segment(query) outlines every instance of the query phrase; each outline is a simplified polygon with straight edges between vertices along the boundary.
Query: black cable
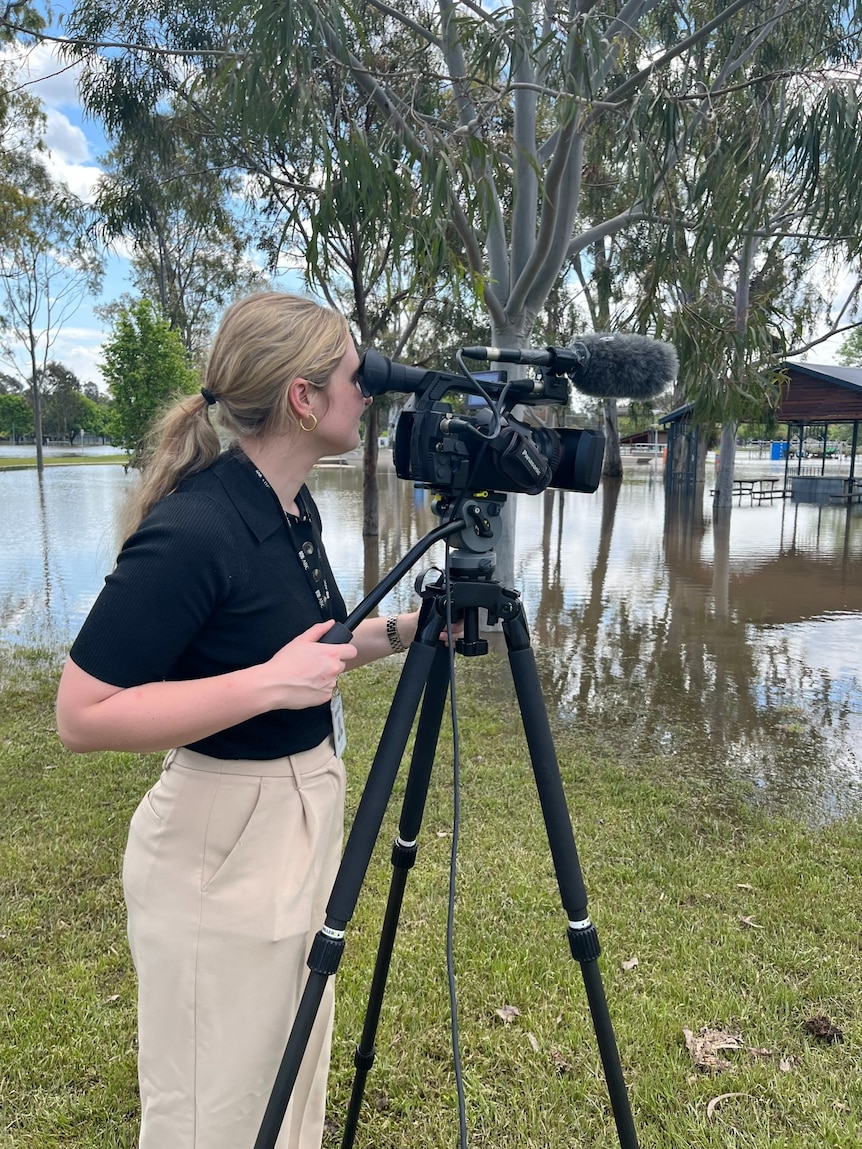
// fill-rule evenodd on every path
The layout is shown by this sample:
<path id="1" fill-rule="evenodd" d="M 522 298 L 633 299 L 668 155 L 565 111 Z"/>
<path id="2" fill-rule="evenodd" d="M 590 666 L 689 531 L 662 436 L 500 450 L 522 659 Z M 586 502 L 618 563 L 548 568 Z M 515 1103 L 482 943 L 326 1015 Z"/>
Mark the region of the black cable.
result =
<path id="1" fill-rule="evenodd" d="M 460 828 L 460 746 L 456 696 L 455 647 L 452 630 L 450 548 L 447 540 L 444 565 L 444 577 L 446 612 L 446 628 L 448 641 L 450 705 L 453 740 L 453 828 L 450 861 L 446 938 L 446 955 L 447 975 L 450 1009 L 450 1022 L 454 1072 L 458 1102 L 459 1126 L 459 1143 L 462 1149 L 467 1149 L 467 1132 L 466 1105 L 460 1049 L 457 994 L 454 960 L 454 924 L 458 849 Z"/>

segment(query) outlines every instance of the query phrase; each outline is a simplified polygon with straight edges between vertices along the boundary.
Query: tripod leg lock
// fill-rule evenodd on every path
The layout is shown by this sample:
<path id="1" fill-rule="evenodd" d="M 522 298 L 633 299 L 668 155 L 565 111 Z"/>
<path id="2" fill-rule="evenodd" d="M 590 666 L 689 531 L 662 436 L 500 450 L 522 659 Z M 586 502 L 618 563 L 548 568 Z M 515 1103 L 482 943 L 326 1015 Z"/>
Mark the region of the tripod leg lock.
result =
<path id="1" fill-rule="evenodd" d="M 343 935 L 337 937 L 329 936 L 322 929 L 315 937 L 307 961 L 307 965 L 312 972 L 326 976 L 330 976 L 336 972 L 345 948 L 345 940 Z"/>
<path id="2" fill-rule="evenodd" d="M 373 1065 L 376 1053 L 375 1049 L 364 1050 L 359 1046 L 357 1046 L 354 1053 L 354 1065 L 357 1070 L 363 1071 L 366 1076 Z"/>
<path id="3" fill-rule="evenodd" d="M 398 837 L 393 844 L 391 859 L 391 863 L 394 869 L 409 870 L 414 866 L 416 859 L 418 850 L 417 841 L 406 843 Z"/>
<path id="4" fill-rule="evenodd" d="M 570 924 L 567 933 L 572 955 L 575 960 L 581 963 L 595 960 L 600 956 L 601 950 L 596 928 L 588 918 L 585 923 L 574 926 Z"/>

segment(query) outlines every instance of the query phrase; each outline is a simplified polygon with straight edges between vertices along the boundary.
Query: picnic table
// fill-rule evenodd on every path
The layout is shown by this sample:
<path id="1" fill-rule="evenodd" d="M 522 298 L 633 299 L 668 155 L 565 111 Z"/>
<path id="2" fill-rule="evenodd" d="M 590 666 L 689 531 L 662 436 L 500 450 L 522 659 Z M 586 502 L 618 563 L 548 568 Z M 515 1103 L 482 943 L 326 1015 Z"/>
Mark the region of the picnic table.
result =
<path id="1" fill-rule="evenodd" d="M 831 502 L 842 502 L 848 506 L 852 503 L 857 502 L 862 502 L 862 479 L 847 477 L 844 482 L 844 490 L 840 493 L 832 493 L 829 496 Z"/>
<path id="2" fill-rule="evenodd" d="M 771 500 L 776 497 L 784 497 L 784 488 L 777 486 L 784 481 L 780 477 L 768 476 L 764 477 L 733 478 L 733 494 L 739 496 L 741 501 L 742 497 L 746 495 L 750 497 L 752 502 L 756 501 Z"/>

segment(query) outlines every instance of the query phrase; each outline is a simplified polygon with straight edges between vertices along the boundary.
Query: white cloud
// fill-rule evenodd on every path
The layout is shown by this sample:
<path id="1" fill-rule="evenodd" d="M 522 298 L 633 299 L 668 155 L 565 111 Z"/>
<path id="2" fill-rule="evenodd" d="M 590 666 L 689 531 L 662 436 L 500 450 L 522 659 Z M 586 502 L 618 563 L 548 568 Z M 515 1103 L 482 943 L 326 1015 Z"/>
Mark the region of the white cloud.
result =
<path id="1" fill-rule="evenodd" d="M 102 328 L 79 326 L 65 326 L 59 335 L 52 349 L 51 358 L 59 361 L 76 375 L 81 383 L 94 382 L 100 390 L 104 390 L 104 382 L 101 376 L 100 365 L 102 358 L 102 343 L 106 334 Z"/>
<path id="2" fill-rule="evenodd" d="M 59 58 L 55 48 L 47 44 L 40 44 L 30 48 L 16 42 L 6 46 L 0 53 L 0 59 L 14 65 L 17 69 L 19 83 L 42 102 L 46 120 L 43 140 L 48 150 L 44 163 L 54 178 L 66 184 L 75 195 L 88 203 L 92 200 L 96 183 L 102 171 L 92 160 L 93 149 L 82 127 L 73 121 L 83 119 L 76 84 L 77 66 L 70 67 Z"/>
<path id="3" fill-rule="evenodd" d="M 71 122 L 65 114 L 55 109 L 49 109 L 47 113 L 47 125 L 43 140 L 49 152 L 44 157 L 45 166 L 56 180 L 61 181 L 79 198 L 90 203 L 94 196 L 96 184 L 102 173 L 102 168 L 89 162 L 91 155 L 90 145 L 82 129 Z"/>
<path id="4" fill-rule="evenodd" d="M 50 109 L 47 113 L 47 124 L 43 139 L 47 147 L 65 161 L 80 164 L 88 162 L 91 158 L 90 146 L 82 129 L 72 123 L 64 113 L 55 109 Z"/>
<path id="5" fill-rule="evenodd" d="M 95 186 L 102 173 L 100 167 L 89 165 L 82 165 L 69 162 L 60 154 L 51 150 L 47 155 L 43 155 L 43 161 L 50 174 L 58 181 L 62 182 L 81 200 L 85 202 L 92 202 L 95 194 Z"/>
<path id="6" fill-rule="evenodd" d="M 78 107 L 80 103 L 77 88 L 77 77 L 81 67 L 61 59 L 55 46 L 45 42 L 28 47 L 18 41 L 4 47 L 0 54 L 0 59 L 15 64 L 19 71 L 19 82 L 48 108 Z"/>

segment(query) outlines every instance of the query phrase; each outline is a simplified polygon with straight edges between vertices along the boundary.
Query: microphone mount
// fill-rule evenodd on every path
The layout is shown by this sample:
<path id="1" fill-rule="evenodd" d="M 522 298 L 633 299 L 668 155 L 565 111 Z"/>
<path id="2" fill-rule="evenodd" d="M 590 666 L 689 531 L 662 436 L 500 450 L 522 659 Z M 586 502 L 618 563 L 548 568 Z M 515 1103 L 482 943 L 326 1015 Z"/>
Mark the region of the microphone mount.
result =
<path id="1" fill-rule="evenodd" d="M 558 376 L 567 375 L 579 375 L 587 369 L 590 359 L 590 351 L 583 342 L 575 342 L 570 348 L 560 348 L 548 345 L 543 349 L 509 349 L 492 346 L 463 348 L 461 354 L 466 358 L 496 362 L 504 362 L 520 364 L 546 369 Z"/>

